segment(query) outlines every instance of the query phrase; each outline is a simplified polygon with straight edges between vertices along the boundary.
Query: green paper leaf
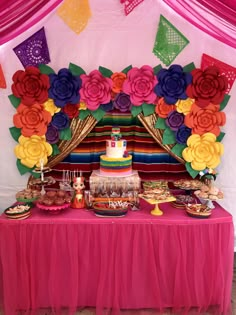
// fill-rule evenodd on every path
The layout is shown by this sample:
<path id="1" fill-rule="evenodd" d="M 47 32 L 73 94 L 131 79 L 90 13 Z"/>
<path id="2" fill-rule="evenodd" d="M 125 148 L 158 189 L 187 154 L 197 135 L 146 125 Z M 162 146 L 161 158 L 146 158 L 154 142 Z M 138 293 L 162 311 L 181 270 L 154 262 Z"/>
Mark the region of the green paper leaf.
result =
<path id="1" fill-rule="evenodd" d="M 86 72 L 80 67 L 72 63 L 69 64 L 69 69 L 74 76 L 80 76 L 82 74 L 86 74 Z"/>
<path id="2" fill-rule="evenodd" d="M 72 133 L 70 127 L 69 127 L 65 129 L 64 129 L 59 132 L 60 134 L 59 138 L 61 139 L 59 140 L 70 140 L 72 136 Z"/>
<path id="3" fill-rule="evenodd" d="M 135 117 L 142 112 L 142 106 L 132 106 L 131 111 L 133 117 Z"/>
<path id="4" fill-rule="evenodd" d="M 127 67 L 120 72 L 127 74 L 129 71 L 130 70 L 132 69 L 132 65 L 131 65 Z"/>
<path id="5" fill-rule="evenodd" d="M 183 151 L 186 147 L 186 145 L 177 143 L 171 150 L 176 156 L 181 157 L 182 157 L 182 153 Z"/>
<path id="6" fill-rule="evenodd" d="M 143 103 L 142 106 L 142 110 L 145 117 L 150 115 L 154 113 L 155 111 L 155 105 L 153 104 L 149 104 Z"/>
<path id="7" fill-rule="evenodd" d="M 35 173 L 32 169 L 30 172 L 33 177 L 36 178 L 40 178 L 41 176 L 41 174 L 39 173 Z"/>
<path id="8" fill-rule="evenodd" d="M 85 110 L 80 110 L 79 113 L 79 118 L 80 120 L 84 120 L 85 118 L 91 114 L 91 111 L 87 109 Z"/>
<path id="9" fill-rule="evenodd" d="M 60 151 L 57 145 L 58 144 L 53 144 L 51 145 L 53 150 L 52 155 L 54 156 L 60 154 Z"/>
<path id="10" fill-rule="evenodd" d="M 10 128 L 9 129 L 10 133 L 14 140 L 18 142 L 18 140 L 21 134 L 21 130 L 20 128 L 12 127 Z"/>
<path id="11" fill-rule="evenodd" d="M 55 74 L 55 71 L 50 67 L 44 64 L 40 64 L 38 67 L 41 73 L 43 74 L 47 74 L 47 75 L 51 74 Z"/>
<path id="12" fill-rule="evenodd" d="M 99 70 L 104 77 L 106 77 L 110 78 L 113 73 L 112 71 L 104 67 L 100 66 L 99 65 Z"/>
<path id="13" fill-rule="evenodd" d="M 231 96 L 227 94 L 225 94 L 224 99 L 220 104 L 220 111 L 221 111 L 226 107 Z"/>
<path id="14" fill-rule="evenodd" d="M 193 62 L 183 67 L 184 72 L 190 72 L 196 68 Z"/>
<path id="15" fill-rule="evenodd" d="M 158 65 L 153 68 L 153 69 L 155 76 L 162 68 L 161 64 Z"/>
<path id="16" fill-rule="evenodd" d="M 92 111 L 91 110 L 91 115 L 98 121 L 100 121 L 105 115 L 107 113 L 100 108 L 96 109 L 98 110 Z"/>
<path id="17" fill-rule="evenodd" d="M 22 164 L 20 160 L 18 158 L 16 164 L 19 171 L 21 175 L 23 175 L 27 173 L 28 172 L 32 171 L 33 169 L 34 168 L 29 168 Z"/>
<path id="18" fill-rule="evenodd" d="M 8 96 L 9 99 L 14 108 L 17 108 L 21 102 L 21 99 L 17 97 L 12 94 Z"/>
<path id="19" fill-rule="evenodd" d="M 156 120 L 155 127 L 156 129 L 160 129 L 163 130 L 167 128 L 167 126 L 165 122 L 165 119 L 160 117 L 158 117 L 157 122 Z"/>
<path id="20" fill-rule="evenodd" d="M 164 145 L 168 145 L 173 144 L 176 142 L 175 135 L 175 134 L 170 128 L 166 128 L 163 134 L 163 137 L 162 142 Z"/>
<path id="21" fill-rule="evenodd" d="M 222 131 L 220 134 L 216 139 L 217 142 L 221 142 L 225 135 L 224 131 L 223 133 Z"/>
<path id="22" fill-rule="evenodd" d="M 191 176 L 193 178 L 195 178 L 199 173 L 200 172 L 195 170 L 191 167 L 191 163 L 190 162 L 186 162 L 185 165 L 186 168 L 188 172 Z"/>

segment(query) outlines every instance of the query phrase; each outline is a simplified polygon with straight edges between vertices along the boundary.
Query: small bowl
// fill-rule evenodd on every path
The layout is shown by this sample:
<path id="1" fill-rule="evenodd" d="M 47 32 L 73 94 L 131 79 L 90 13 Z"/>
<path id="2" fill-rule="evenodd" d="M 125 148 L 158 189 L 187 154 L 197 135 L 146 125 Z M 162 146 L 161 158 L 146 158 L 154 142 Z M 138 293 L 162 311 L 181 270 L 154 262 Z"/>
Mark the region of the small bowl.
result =
<path id="1" fill-rule="evenodd" d="M 95 213 L 96 214 L 102 216 L 124 216 L 128 211 L 128 206 L 124 208 L 125 207 L 120 207 L 112 208 L 114 207 L 109 207 L 109 202 L 94 202 L 92 206 Z"/>
<path id="2" fill-rule="evenodd" d="M 206 205 L 204 204 L 187 204 L 185 208 L 188 215 L 193 217 L 200 218 L 209 218 L 207 217 L 211 216 L 212 211 L 213 210 Z"/>

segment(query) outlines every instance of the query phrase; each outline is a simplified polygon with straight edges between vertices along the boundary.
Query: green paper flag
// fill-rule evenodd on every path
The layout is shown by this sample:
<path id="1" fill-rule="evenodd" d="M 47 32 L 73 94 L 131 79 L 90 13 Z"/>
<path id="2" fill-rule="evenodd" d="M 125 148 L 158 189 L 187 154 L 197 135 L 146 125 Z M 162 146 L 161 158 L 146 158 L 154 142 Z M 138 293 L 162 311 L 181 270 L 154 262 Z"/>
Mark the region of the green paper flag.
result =
<path id="1" fill-rule="evenodd" d="M 69 68 L 71 72 L 74 76 L 80 76 L 82 74 L 86 74 L 84 70 L 80 67 L 72 63 L 70 63 L 69 66 Z"/>
<path id="2" fill-rule="evenodd" d="M 220 104 L 220 111 L 222 111 L 227 105 L 230 98 L 230 95 L 226 94 L 225 93 L 224 99 Z"/>
<path id="3" fill-rule="evenodd" d="M 162 129 L 163 130 L 167 128 L 167 126 L 165 122 L 165 119 L 160 117 L 159 116 L 155 124 L 155 128 L 158 129 Z"/>
<path id="4" fill-rule="evenodd" d="M 155 76 L 162 68 L 161 64 L 159 65 L 158 65 L 155 67 L 153 69 Z"/>
<path id="5" fill-rule="evenodd" d="M 106 77 L 110 78 L 113 73 L 112 71 L 104 67 L 100 66 L 99 65 L 99 70 L 104 77 Z"/>
<path id="6" fill-rule="evenodd" d="M 176 141 L 174 132 L 169 128 L 166 128 L 163 134 L 162 144 L 163 143 L 165 145 L 167 145 L 174 144 Z"/>
<path id="7" fill-rule="evenodd" d="M 132 65 L 131 65 L 127 67 L 121 71 L 122 73 L 127 74 L 129 71 L 130 70 L 132 69 Z"/>
<path id="8" fill-rule="evenodd" d="M 154 113 L 155 111 L 155 106 L 156 105 L 152 104 L 143 103 L 142 106 L 142 110 L 145 117 L 150 115 Z"/>
<path id="9" fill-rule="evenodd" d="M 18 140 L 21 134 L 21 130 L 20 128 L 12 127 L 10 128 L 9 128 L 11 135 L 12 136 L 14 140 L 18 142 Z"/>
<path id="10" fill-rule="evenodd" d="M 91 114 L 91 111 L 87 109 L 85 110 L 80 110 L 79 113 L 79 118 L 80 120 L 84 120 L 85 118 Z"/>
<path id="11" fill-rule="evenodd" d="M 220 132 L 220 134 L 216 139 L 217 142 L 221 142 L 225 135 L 225 133 L 224 132 Z"/>
<path id="12" fill-rule="evenodd" d="M 53 150 L 52 155 L 54 156 L 60 154 L 60 151 L 57 145 L 58 144 L 53 144 L 51 145 Z"/>
<path id="13" fill-rule="evenodd" d="M 193 62 L 183 67 L 184 72 L 190 72 L 196 68 Z"/>
<path id="14" fill-rule="evenodd" d="M 21 99 L 17 97 L 12 94 L 8 96 L 9 99 L 14 108 L 17 108 L 21 102 Z"/>
<path id="15" fill-rule="evenodd" d="M 183 151 L 186 147 L 186 145 L 177 143 L 171 150 L 173 154 L 174 153 L 176 156 L 181 157 L 182 157 L 182 153 Z"/>
<path id="16" fill-rule="evenodd" d="M 173 61 L 185 47 L 189 42 L 189 40 L 173 25 L 167 20 L 164 16 L 160 15 L 160 19 L 156 36 L 153 52 L 166 66 L 170 65 Z"/>
<path id="17" fill-rule="evenodd" d="M 50 67 L 44 64 L 40 64 L 38 67 L 41 73 L 43 74 L 47 74 L 47 75 L 51 74 L 55 74 L 55 71 Z"/>
<path id="18" fill-rule="evenodd" d="M 100 108 L 96 109 L 98 110 L 92 111 L 91 110 L 91 115 L 98 121 L 99 121 L 103 118 L 106 113 L 105 111 L 104 111 Z"/>
<path id="19" fill-rule="evenodd" d="M 131 111 L 133 117 L 135 117 L 142 112 L 142 106 L 132 106 Z"/>
<path id="20" fill-rule="evenodd" d="M 59 135 L 60 140 L 70 140 L 72 136 L 72 133 L 70 127 L 69 127 L 65 129 L 64 129 L 59 132 L 60 136 Z"/>
<path id="21" fill-rule="evenodd" d="M 34 168 L 29 168 L 23 165 L 19 159 L 18 158 L 16 164 L 19 171 L 21 175 L 23 175 L 27 173 L 28 172 L 32 171 L 33 169 Z"/>
<path id="22" fill-rule="evenodd" d="M 195 178 L 199 173 L 200 172 L 195 170 L 191 167 L 191 163 L 190 162 L 186 162 L 185 165 L 186 168 L 188 172 L 191 176 L 193 178 Z"/>

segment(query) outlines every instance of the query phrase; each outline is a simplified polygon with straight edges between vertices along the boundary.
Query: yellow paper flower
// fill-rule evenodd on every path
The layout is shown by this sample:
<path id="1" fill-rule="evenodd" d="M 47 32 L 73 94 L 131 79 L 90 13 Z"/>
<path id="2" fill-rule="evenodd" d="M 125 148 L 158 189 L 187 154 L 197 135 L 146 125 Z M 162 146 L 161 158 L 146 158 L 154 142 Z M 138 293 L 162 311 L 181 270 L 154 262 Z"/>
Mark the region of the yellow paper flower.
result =
<path id="1" fill-rule="evenodd" d="M 182 113 L 185 115 L 189 114 L 191 110 L 192 104 L 193 104 L 195 100 L 190 98 L 186 98 L 188 99 L 182 100 L 181 99 L 177 101 L 175 105 L 176 105 L 177 112 Z"/>
<path id="2" fill-rule="evenodd" d="M 80 102 L 79 105 L 79 110 L 86 110 L 87 108 L 87 106 L 85 102 Z"/>
<path id="3" fill-rule="evenodd" d="M 27 167 L 31 168 L 35 166 L 40 167 L 40 160 L 43 160 L 43 164 L 46 165 L 48 161 L 48 155 L 49 157 L 52 153 L 52 147 L 50 144 L 46 142 L 46 140 L 45 136 L 38 136 L 34 135 L 30 137 L 25 137 L 21 135 L 19 138 L 19 144 L 15 147 L 14 151 L 17 158 L 20 159 L 21 163 Z"/>
<path id="4" fill-rule="evenodd" d="M 212 133 L 206 133 L 201 136 L 197 134 L 194 134 L 189 137 L 187 141 L 187 145 L 188 147 L 183 150 L 182 155 L 184 160 L 191 163 L 191 167 L 195 170 L 200 171 L 206 168 L 210 168 L 215 169 L 220 163 L 220 156 L 223 154 L 224 150 L 223 144 L 219 142 L 216 142 L 216 136 Z"/>
<path id="5" fill-rule="evenodd" d="M 56 106 L 55 105 L 53 99 L 48 99 L 44 104 L 45 111 L 46 109 L 52 116 L 56 113 L 57 113 L 62 109 Z"/>

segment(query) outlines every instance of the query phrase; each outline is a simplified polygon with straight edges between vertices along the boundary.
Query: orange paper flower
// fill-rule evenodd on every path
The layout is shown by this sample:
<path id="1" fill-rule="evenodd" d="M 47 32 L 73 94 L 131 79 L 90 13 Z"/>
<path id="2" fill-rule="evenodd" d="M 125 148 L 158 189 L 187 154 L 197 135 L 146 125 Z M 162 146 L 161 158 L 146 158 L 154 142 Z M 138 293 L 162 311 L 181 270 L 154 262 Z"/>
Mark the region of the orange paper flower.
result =
<path id="1" fill-rule="evenodd" d="M 113 82 L 112 89 L 113 92 L 116 93 L 120 93 L 122 89 L 123 83 L 124 82 L 126 78 L 126 74 L 121 72 L 116 72 L 112 74 L 111 78 Z"/>
<path id="2" fill-rule="evenodd" d="M 201 108 L 194 103 L 191 108 L 191 110 L 189 114 L 185 116 L 185 125 L 190 128 L 192 129 L 192 134 L 197 134 L 201 135 L 208 132 L 212 133 L 217 136 L 219 136 L 220 132 L 220 126 L 224 125 L 226 121 L 226 116 L 224 112 L 219 112 L 220 106 L 218 105 L 210 104 L 204 108 Z"/>
<path id="3" fill-rule="evenodd" d="M 157 113 L 159 117 L 163 118 L 167 118 L 168 114 L 172 111 L 176 109 L 176 106 L 174 104 L 170 105 L 171 104 L 166 104 L 166 103 L 163 97 L 161 98 L 157 101 L 157 104 L 155 108 L 155 112 Z"/>
<path id="4" fill-rule="evenodd" d="M 25 105 L 22 103 L 18 106 L 17 111 L 17 113 L 13 116 L 13 120 L 15 127 L 20 128 L 21 128 L 21 134 L 26 137 L 29 137 L 33 135 L 43 136 L 46 133 L 48 124 L 51 122 L 52 117 L 50 113 L 46 110 L 45 111 L 44 106 L 45 105 L 36 103 L 32 105 Z"/>

